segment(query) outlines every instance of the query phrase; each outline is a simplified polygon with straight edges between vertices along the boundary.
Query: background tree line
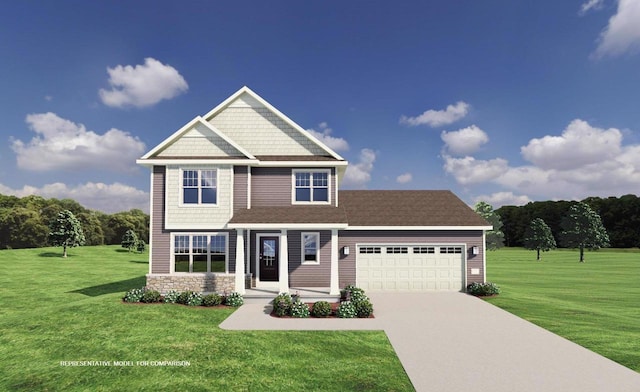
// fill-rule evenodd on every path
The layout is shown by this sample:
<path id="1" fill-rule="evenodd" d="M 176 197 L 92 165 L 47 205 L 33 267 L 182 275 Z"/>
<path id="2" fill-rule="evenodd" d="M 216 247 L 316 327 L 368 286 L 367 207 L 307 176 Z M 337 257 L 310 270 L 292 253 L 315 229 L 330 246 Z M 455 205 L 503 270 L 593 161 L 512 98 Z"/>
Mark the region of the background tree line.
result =
<path id="1" fill-rule="evenodd" d="M 620 197 L 610 197 L 606 198 L 592 197 L 582 200 L 586 204 L 599 215 L 608 234 L 611 247 L 620 248 L 640 247 L 640 197 L 633 195 L 625 195 Z M 504 242 L 506 246 L 524 246 L 527 229 L 535 218 L 541 218 L 549 227 L 554 237 L 558 239 L 563 230 L 561 226 L 562 219 L 566 216 L 571 206 L 577 203 L 572 201 L 544 201 L 542 202 L 531 202 L 523 206 L 504 206 L 494 211 L 499 215 L 503 226 L 501 230 L 504 234 Z"/>
<path id="2" fill-rule="evenodd" d="M 74 200 L 68 199 L 46 199 L 42 197 L 33 195 L 20 198 L 0 194 L 0 249 L 13 248 L 34 248 L 52 245 L 49 240 L 49 224 L 61 211 L 70 210 L 80 222 L 86 239 L 85 245 L 121 244 L 124 234 L 129 230 L 133 230 L 139 238 L 148 243 L 149 235 L 149 215 L 138 209 L 110 214 L 87 209 Z"/>

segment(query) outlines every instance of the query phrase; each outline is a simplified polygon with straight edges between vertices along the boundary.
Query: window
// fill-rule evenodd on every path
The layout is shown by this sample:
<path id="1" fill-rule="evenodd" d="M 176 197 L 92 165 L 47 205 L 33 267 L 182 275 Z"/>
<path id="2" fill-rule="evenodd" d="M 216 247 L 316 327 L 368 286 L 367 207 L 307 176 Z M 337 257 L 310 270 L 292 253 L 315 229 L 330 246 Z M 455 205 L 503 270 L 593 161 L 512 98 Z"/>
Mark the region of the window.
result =
<path id="1" fill-rule="evenodd" d="M 294 171 L 294 202 L 299 202 L 303 203 L 308 202 L 329 202 L 329 171 Z"/>
<path id="2" fill-rule="evenodd" d="M 319 249 L 320 237 L 319 233 L 301 233 L 302 255 L 302 264 L 319 264 Z"/>
<path id="3" fill-rule="evenodd" d="M 460 247 L 440 247 L 440 253 L 443 254 L 461 254 L 462 252 L 462 248 Z"/>
<path id="4" fill-rule="evenodd" d="M 227 233 L 224 234 L 196 234 L 174 235 L 174 242 L 173 256 L 174 262 L 174 272 L 191 272 L 195 273 L 218 272 L 227 272 Z"/>
<path id="5" fill-rule="evenodd" d="M 389 254 L 407 254 L 408 252 L 408 248 L 406 247 L 387 247 L 386 249 L 386 253 Z"/>
<path id="6" fill-rule="evenodd" d="M 381 252 L 381 248 L 379 247 L 360 247 L 359 249 L 359 253 L 362 254 L 380 254 Z"/>
<path id="7" fill-rule="evenodd" d="M 413 253 L 416 254 L 434 254 L 435 252 L 435 247 L 414 247 L 413 249 Z"/>
<path id="8" fill-rule="evenodd" d="M 217 204 L 217 172 L 214 168 L 213 170 L 182 170 L 182 200 L 183 204 L 206 204 L 213 205 Z"/>

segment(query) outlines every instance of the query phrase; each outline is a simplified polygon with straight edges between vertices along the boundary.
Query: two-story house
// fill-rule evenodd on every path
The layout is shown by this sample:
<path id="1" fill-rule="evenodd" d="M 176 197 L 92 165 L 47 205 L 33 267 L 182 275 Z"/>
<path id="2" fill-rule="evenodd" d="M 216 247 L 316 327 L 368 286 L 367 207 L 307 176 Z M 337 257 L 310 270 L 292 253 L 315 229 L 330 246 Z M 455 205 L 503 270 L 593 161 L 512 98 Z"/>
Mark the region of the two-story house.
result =
<path id="1" fill-rule="evenodd" d="M 345 160 L 247 87 L 243 87 L 208 113 L 193 119 L 137 161 L 151 170 L 151 217 L 149 270 L 146 286 L 164 293 L 172 289 L 206 292 L 243 292 L 252 286 L 286 292 L 293 287 L 320 287 L 335 295 L 345 285 L 354 284 L 368 291 L 392 290 L 396 291 L 463 290 L 470 282 L 485 282 L 484 230 L 492 228 L 450 191 L 341 191 L 339 186 L 347 167 Z"/>

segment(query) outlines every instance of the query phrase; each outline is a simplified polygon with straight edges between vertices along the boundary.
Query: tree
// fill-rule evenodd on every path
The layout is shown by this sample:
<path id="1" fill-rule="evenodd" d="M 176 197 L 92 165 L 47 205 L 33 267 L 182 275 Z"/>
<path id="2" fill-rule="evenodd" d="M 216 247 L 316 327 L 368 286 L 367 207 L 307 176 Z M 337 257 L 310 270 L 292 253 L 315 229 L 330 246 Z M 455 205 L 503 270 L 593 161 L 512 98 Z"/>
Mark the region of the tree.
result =
<path id="1" fill-rule="evenodd" d="M 600 248 L 609 246 L 609 238 L 607 232 L 602 223 L 600 216 L 585 203 L 579 202 L 570 207 L 568 215 L 562 220 L 561 225 L 563 230 L 561 236 L 562 243 L 567 247 L 580 249 L 580 262 L 584 262 L 584 249 L 596 250 Z"/>
<path id="2" fill-rule="evenodd" d="M 136 249 L 138 253 L 141 253 L 145 251 L 146 249 L 146 244 L 144 240 L 140 239 L 139 238 L 136 242 Z"/>
<path id="3" fill-rule="evenodd" d="M 79 221 L 70 210 L 65 210 L 60 212 L 50 225 L 50 231 L 49 235 L 51 243 L 55 246 L 63 246 L 63 257 L 67 258 L 67 247 L 72 247 L 84 245 L 85 239 L 81 225 Z"/>
<path id="4" fill-rule="evenodd" d="M 122 238 L 121 246 L 124 248 L 128 249 L 129 253 L 133 249 L 137 247 L 138 237 L 135 232 L 134 230 L 130 229 L 125 232 L 125 233 Z"/>
<path id="5" fill-rule="evenodd" d="M 493 229 L 486 232 L 486 248 L 489 250 L 495 250 L 504 246 L 504 234 L 501 230 L 503 225 L 500 218 L 493 209 L 493 207 L 484 201 L 480 201 L 475 206 L 474 210 L 492 225 Z"/>
<path id="6" fill-rule="evenodd" d="M 536 218 L 531 221 L 530 225 L 525 234 L 524 243 L 525 248 L 531 250 L 537 250 L 537 260 L 540 261 L 540 251 L 548 251 L 557 247 L 556 242 L 548 225 L 540 218 Z"/>

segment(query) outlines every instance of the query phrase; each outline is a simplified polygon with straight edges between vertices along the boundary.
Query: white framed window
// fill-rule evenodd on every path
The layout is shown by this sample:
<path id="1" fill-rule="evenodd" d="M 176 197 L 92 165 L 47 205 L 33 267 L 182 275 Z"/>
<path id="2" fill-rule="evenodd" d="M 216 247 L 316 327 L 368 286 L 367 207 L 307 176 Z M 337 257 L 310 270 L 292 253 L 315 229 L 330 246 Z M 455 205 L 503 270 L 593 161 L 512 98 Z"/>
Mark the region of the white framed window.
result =
<path id="1" fill-rule="evenodd" d="M 359 249 L 359 253 L 362 254 L 380 254 L 381 252 L 381 247 L 360 247 Z"/>
<path id="2" fill-rule="evenodd" d="M 413 253 L 416 254 L 435 254 L 435 247 L 413 247 Z"/>
<path id="3" fill-rule="evenodd" d="M 173 272 L 188 273 L 207 273 L 212 272 L 227 273 L 228 269 L 228 233 L 181 233 L 177 234 L 173 234 L 172 249 Z"/>
<path id="4" fill-rule="evenodd" d="M 301 235 L 301 244 L 302 264 L 319 264 L 320 260 L 319 254 L 320 250 L 320 234 L 316 232 L 302 232 Z"/>
<path id="5" fill-rule="evenodd" d="M 292 202 L 301 204 L 306 203 L 311 203 L 326 204 L 330 203 L 330 170 L 326 169 L 318 169 L 316 170 L 293 170 L 292 177 Z"/>
<path id="6" fill-rule="evenodd" d="M 407 254 L 408 252 L 408 247 L 387 247 L 386 249 L 386 253 L 389 254 Z"/>
<path id="7" fill-rule="evenodd" d="M 183 169 L 181 172 L 181 205 L 217 205 L 217 184 L 218 182 L 216 169 Z"/>

